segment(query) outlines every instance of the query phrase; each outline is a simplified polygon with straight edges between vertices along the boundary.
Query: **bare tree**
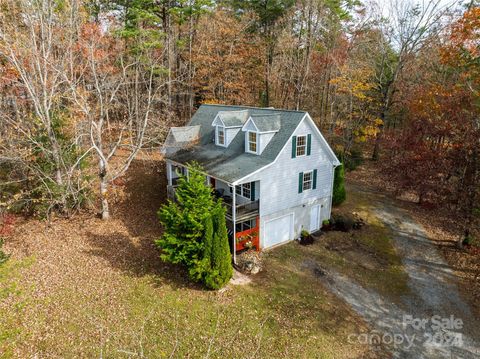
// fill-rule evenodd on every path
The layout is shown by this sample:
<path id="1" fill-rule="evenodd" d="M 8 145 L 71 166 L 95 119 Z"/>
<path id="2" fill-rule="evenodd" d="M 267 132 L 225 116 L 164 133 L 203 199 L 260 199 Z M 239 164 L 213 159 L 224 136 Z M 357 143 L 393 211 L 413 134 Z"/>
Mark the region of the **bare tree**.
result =
<path id="1" fill-rule="evenodd" d="M 390 0 L 388 9 L 382 9 L 379 5 L 375 11 L 380 17 L 377 22 L 383 35 L 383 41 L 379 42 L 380 47 L 379 70 L 377 74 L 377 85 L 382 97 L 381 103 L 380 117 L 385 126 L 388 120 L 388 116 L 392 106 L 394 96 L 398 89 L 398 82 L 401 77 L 407 63 L 412 60 L 432 33 L 438 31 L 442 24 L 441 19 L 450 9 L 450 5 L 443 5 L 443 0 L 431 0 L 419 2 L 412 0 Z M 382 130 L 376 137 L 372 158 L 376 160 L 379 158 L 380 145 Z M 384 18 L 384 11 L 388 11 L 388 20 Z"/>
<path id="2" fill-rule="evenodd" d="M 90 24 L 83 29 L 79 41 L 78 51 L 71 65 L 71 71 L 66 80 L 69 84 L 71 98 L 88 129 L 88 145 L 97 160 L 97 171 L 101 201 L 101 217 L 108 220 L 110 214 L 108 195 L 110 184 L 125 173 L 141 148 L 149 144 L 152 139 L 151 134 L 166 132 L 159 119 L 164 101 L 159 95 L 161 89 L 168 84 L 163 69 L 160 64 L 164 56 L 160 47 L 137 48 L 133 51 L 129 50 L 125 41 L 103 30 L 100 25 Z"/>
<path id="3" fill-rule="evenodd" d="M 2 143 L 3 160 L 21 166 L 24 172 L 35 178 L 51 200 L 50 207 L 59 206 L 64 211 L 68 197 L 73 197 L 73 202 L 83 186 L 78 180 L 78 164 L 85 157 L 74 149 L 75 140 L 69 134 L 68 128 L 72 121 L 63 101 L 63 93 L 66 85 L 63 76 L 74 45 L 79 22 L 84 18 L 79 10 L 79 4 L 76 0 L 60 2 L 51 0 L 38 1 L 16 0 L 2 0 L 0 16 L 0 56 L 3 70 L 0 112 L 4 129 L 9 135 Z"/>

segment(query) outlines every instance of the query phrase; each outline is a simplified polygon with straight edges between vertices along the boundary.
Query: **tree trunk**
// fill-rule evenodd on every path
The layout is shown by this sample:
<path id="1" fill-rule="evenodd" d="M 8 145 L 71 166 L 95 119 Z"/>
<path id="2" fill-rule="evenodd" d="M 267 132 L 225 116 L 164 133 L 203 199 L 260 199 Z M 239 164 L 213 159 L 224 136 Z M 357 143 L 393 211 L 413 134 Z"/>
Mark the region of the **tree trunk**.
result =
<path id="1" fill-rule="evenodd" d="M 57 185 L 62 186 L 63 184 L 63 178 L 61 168 L 61 151 L 57 142 L 56 137 L 56 136 L 53 129 L 52 128 L 51 122 L 49 119 L 45 121 L 51 126 L 47 129 L 47 133 L 49 138 L 52 145 L 52 152 L 53 160 L 55 164 L 55 180 Z"/>
<path id="2" fill-rule="evenodd" d="M 377 161 L 379 160 L 380 145 L 381 137 L 381 132 L 379 132 L 376 137 L 375 139 L 374 148 L 372 154 L 372 160 Z"/>
<path id="3" fill-rule="evenodd" d="M 382 119 L 382 123 L 379 127 L 379 130 L 376 136 L 375 141 L 374 148 L 372 154 L 372 160 L 377 161 L 379 160 L 380 154 L 380 145 L 383 133 L 383 130 L 385 126 L 385 122 L 387 117 L 387 112 L 389 109 L 390 104 L 389 97 L 388 93 L 389 93 L 390 84 L 389 84 L 385 93 L 383 101 L 382 110 L 380 116 L 381 121 Z"/>
<path id="4" fill-rule="evenodd" d="M 106 169 L 106 165 L 101 159 L 99 164 L 100 168 L 99 174 L 100 182 L 100 186 L 101 208 L 101 218 L 104 220 L 108 220 L 110 217 L 108 199 L 108 183 L 106 179 L 106 175 L 107 173 Z"/>
<path id="5" fill-rule="evenodd" d="M 101 204 L 101 218 L 104 220 L 108 220 L 110 217 L 108 199 L 107 200 L 108 185 L 105 180 L 106 179 L 102 178 L 100 184 Z"/>
<path id="6" fill-rule="evenodd" d="M 272 42 L 273 40 L 269 34 L 267 38 L 268 39 L 267 46 L 267 55 L 265 71 L 265 80 L 264 78 L 265 86 L 265 94 L 263 107 L 269 107 L 270 105 L 270 79 L 271 69 L 273 64 L 274 50 L 275 52 L 274 46 L 275 46 Z"/>

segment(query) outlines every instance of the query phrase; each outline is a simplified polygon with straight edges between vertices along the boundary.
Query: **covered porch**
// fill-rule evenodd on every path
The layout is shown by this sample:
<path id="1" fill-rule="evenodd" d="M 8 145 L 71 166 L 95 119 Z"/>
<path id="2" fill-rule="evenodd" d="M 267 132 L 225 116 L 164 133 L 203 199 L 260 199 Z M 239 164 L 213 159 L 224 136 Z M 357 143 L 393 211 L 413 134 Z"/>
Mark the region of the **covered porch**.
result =
<path id="1" fill-rule="evenodd" d="M 229 238 L 234 259 L 236 252 L 251 248 L 260 249 L 259 236 L 259 206 L 260 200 L 259 185 L 259 181 L 243 183 L 236 186 L 206 174 L 206 183 L 211 186 L 214 194 L 217 198 L 221 198 L 226 209 L 226 219 Z M 178 186 L 178 181 L 181 176 L 188 176 L 188 171 L 185 166 L 167 161 L 167 195 L 169 199 L 175 200 L 175 191 Z"/>

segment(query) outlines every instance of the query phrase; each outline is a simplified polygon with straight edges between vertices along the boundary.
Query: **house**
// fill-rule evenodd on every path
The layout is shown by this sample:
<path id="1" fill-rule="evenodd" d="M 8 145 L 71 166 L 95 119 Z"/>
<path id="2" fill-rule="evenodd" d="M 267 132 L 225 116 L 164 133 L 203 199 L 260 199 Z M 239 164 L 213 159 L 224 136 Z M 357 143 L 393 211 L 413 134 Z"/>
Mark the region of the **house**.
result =
<path id="1" fill-rule="evenodd" d="M 313 232 L 319 229 L 323 220 L 330 219 L 334 168 L 340 164 L 334 153 L 307 112 L 242 106 L 202 105 L 193 116 L 187 126 L 171 128 L 163 148 L 167 169 L 167 191 L 169 198 L 173 199 L 178 178 L 187 173 L 186 164 L 194 160 L 204 168 L 207 182 L 214 188 L 216 196 L 222 197 L 227 210 L 227 224 L 234 254 L 252 243 L 258 250 L 272 247 L 299 237 L 302 230 Z"/>

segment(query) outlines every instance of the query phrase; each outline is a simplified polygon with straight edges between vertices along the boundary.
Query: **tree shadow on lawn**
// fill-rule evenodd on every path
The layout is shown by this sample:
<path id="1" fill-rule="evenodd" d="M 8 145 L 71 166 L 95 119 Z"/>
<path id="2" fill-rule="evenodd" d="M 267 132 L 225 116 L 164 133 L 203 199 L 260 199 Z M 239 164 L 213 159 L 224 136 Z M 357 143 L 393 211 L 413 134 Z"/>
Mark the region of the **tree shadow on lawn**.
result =
<path id="1" fill-rule="evenodd" d="M 120 184 L 123 185 L 123 196 L 117 205 L 117 209 L 113 216 L 119 218 L 128 229 L 129 233 L 133 236 L 138 236 L 146 238 L 159 238 L 162 232 L 162 227 L 158 219 L 157 213 L 162 204 L 166 203 L 166 188 L 167 186 L 164 161 L 157 159 L 148 159 L 137 159 L 133 161 L 128 172 L 122 179 Z"/>
<path id="2" fill-rule="evenodd" d="M 159 286 L 168 285 L 175 289 L 183 288 L 196 289 L 202 289 L 199 285 L 188 280 L 188 273 L 182 266 L 169 264 L 161 260 L 159 256 L 159 251 L 155 246 L 153 242 L 147 241 L 140 238 L 133 238 L 117 231 L 110 234 L 102 235 L 90 232 L 86 235 L 92 248 L 87 251 L 88 254 L 94 255 L 103 258 L 112 268 L 117 269 L 130 276 L 136 277 L 155 276 L 154 284 Z"/>
<path id="3" fill-rule="evenodd" d="M 107 234 L 100 234 L 92 232 L 87 234 L 88 240 L 93 248 L 90 253 L 103 258 L 113 267 L 134 276 L 140 277 L 148 275 L 155 275 L 159 285 L 168 284 L 175 288 L 186 288 L 199 289 L 200 287 L 188 280 L 188 274 L 183 267 L 166 263 L 160 259 L 160 252 L 153 242 L 162 235 L 162 226 L 158 219 L 157 213 L 162 204 L 166 203 L 166 178 L 164 162 L 156 155 L 147 156 L 143 155 L 138 159 L 133 161 L 126 175 L 115 185 L 124 189 L 120 199 L 113 207 L 112 221 L 119 220 L 127 231 L 128 235 L 120 230 Z"/>

